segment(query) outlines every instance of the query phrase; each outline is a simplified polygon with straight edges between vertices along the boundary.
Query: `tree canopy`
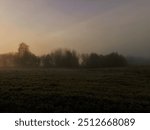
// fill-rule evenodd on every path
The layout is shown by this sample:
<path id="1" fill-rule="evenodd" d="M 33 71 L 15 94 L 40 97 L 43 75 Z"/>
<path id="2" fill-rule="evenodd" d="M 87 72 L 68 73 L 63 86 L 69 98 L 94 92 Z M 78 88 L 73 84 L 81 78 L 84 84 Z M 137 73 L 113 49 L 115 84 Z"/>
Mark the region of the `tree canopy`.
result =
<path id="1" fill-rule="evenodd" d="M 108 67 L 118 67 L 127 66 L 127 61 L 125 57 L 115 52 L 114 54 L 114 52 L 107 55 L 100 55 L 96 53 L 87 54 L 83 54 L 79 55 L 75 50 L 63 49 L 58 49 L 48 54 L 43 55 L 41 56 L 37 56 L 31 52 L 29 46 L 25 43 L 20 43 L 18 49 L 18 51 L 19 52 L 0 55 L 0 66 L 3 67 L 42 67 L 46 68 L 55 67 L 72 68 L 83 67 L 93 68 Z"/>

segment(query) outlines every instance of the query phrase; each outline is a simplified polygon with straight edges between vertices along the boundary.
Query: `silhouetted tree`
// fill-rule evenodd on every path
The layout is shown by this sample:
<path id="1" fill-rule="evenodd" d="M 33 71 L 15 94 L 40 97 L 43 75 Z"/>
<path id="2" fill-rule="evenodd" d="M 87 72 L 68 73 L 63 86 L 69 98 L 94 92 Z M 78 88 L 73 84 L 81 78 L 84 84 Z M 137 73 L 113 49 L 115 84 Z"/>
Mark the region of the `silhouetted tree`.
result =
<path id="1" fill-rule="evenodd" d="M 7 53 L 9 54 L 4 54 L 0 55 L 0 67 L 15 67 L 16 66 L 16 62 L 15 62 L 17 57 L 16 53 Z"/>
<path id="2" fill-rule="evenodd" d="M 89 55 L 83 55 L 82 59 L 83 57 L 83 63 L 82 63 L 84 66 L 89 67 L 96 68 L 100 66 L 100 57 L 95 53 L 93 53 Z"/>
<path id="3" fill-rule="evenodd" d="M 50 67 L 54 67 L 54 65 L 52 57 L 50 54 L 46 54 L 48 55 L 45 55 L 40 58 L 41 60 L 41 66 L 44 67 L 49 68 Z"/>
<path id="4" fill-rule="evenodd" d="M 29 47 L 27 44 L 23 43 L 22 42 L 19 46 L 18 50 L 18 54 L 16 62 L 19 67 L 37 67 L 39 64 L 39 58 L 32 53 L 30 52 Z"/>
<path id="5" fill-rule="evenodd" d="M 20 57 L 26 55 L 24 54 L 29 54 L 30 53 L 29 46 L 27 44 L 23 43 L 22 42 L 19 46 L 18 51 L 18 53 Z"/>
<path id="6" fill-rule="evenodd" d="M 79 65 L 79 59 L 76 52 L 74 51 L 66 50 L 64 51 L 63 62 L 63 66 L 66 67 L 73 68 L 74 67 L 78 67 Z"/>
<path id="7" fill-rule="evenodd" d="M 91 53 L 90 55 L 86 54 L 82 55 L 82 60 L 81 65 L 85 67 L 95 68 L 104 67 L 117 67 L 126 66 L 127 64 L 127 62 L 126 58 L 121 55 L 120 55 L 117 53 L 112 53 L 108 55 L 105 56 L 96 54 L 97 53 Z"/>
<path id="8" fill-rule="evenodd" d="M 75 51 L 65 50 L 59 49 L 57 50 L 52 53 L 51 54 L 51 59 L 53 63 L 54 66 L 57 67 L 66 67 L 71 68 L 80 66 L 79 65 L 79 59 L 76 52 Z"/>
<path id="9" fill-rule="evenodd" d="M 110 54 L 105 56 L 106 61 L 105 59 L 106 63 L 105 63 L 107 67 L 118 67 L 127 66 L 128 63 L 127 62 L 126 58 L 123 56 L 117 53 L 112 53 Z"/>
<path id="10" fill-rule="evenodd" d="M 79 55 L 74 50 L 62 49 L 58 49 L 51 53 L 43 56 L 39 57 L 33 54 L 30 50 L 28 45 L 24 43 L 22 43 L 19 45 L 18 52 L 16 53 L 12 53 L 0 55 L 0 66 L 3 67 L 40 67 L 38 66 L 47 67 L 58 67 L 73 68 L 81 66 L 82 67 L 98 68 L 101 67 L 119 67 L 126 66 L 128 63 L 125 57 L 117 53 L 113 53 L 103 56 L 105 55 L 100 55 L 95 53 L 87 54 L 83 54 L 79 57 Z M 79 59 L 82 61 L 79 64 Z"/>

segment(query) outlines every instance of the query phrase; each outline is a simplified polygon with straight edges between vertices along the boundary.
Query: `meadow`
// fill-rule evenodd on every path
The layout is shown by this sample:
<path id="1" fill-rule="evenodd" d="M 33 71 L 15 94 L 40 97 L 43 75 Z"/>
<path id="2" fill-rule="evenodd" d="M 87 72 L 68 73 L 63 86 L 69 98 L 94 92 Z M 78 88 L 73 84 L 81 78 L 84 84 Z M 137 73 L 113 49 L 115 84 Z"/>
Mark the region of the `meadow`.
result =
<path id="1" fill-rule="evenodd" d="M 112 113 L 119 112 L 125 113 L 128 112 L 150 112 L 150 67 L 126 67 L 122 68 L 112 68 L 90 69 L 46 69 L 42 68 L 38 69 L 30 69 L 0 68 L 0 112 L 22 112 L 32 113 L 50 112 L 48 113 L 57 112 L 57 113 L 64 112 L 68 113 L 73 112 L 77 113 L 80 112 L 86 113 L 85 112 L 93 113 L 98 112 L 114 112 Z"/>

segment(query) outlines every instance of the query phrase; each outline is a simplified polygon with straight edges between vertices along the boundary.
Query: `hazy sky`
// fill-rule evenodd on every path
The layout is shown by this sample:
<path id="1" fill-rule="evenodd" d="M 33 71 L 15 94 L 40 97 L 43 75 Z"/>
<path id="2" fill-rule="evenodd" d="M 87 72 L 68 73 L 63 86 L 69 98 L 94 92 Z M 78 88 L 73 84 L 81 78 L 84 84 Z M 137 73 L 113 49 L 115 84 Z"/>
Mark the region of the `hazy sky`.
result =
<path id="1" fill-rule="evenodd" d="M 20 42 L 24 42 L 28 44 L 33 52 L 39 55 L 40 54 L 47 53 L 57 48 L 67 48 L 74 49 L 80 52 L 96 52 L 104 54 L 116 51 L 125 55 L 147 56 L 150 57 L 150 0 L 0 0 L 0 53 L 12 52 L 16 51 Z"/>

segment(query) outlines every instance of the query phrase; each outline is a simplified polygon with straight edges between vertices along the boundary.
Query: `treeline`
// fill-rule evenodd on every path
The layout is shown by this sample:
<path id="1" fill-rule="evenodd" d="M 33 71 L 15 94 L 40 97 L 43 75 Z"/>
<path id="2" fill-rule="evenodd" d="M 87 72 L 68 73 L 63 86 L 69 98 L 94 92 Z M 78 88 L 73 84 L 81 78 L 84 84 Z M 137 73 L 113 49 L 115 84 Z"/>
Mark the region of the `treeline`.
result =
<path id="1" fill-rule="evenodd" d="M 127 61 L 125 57 L 117 53 L 113 53 L 106 55 L 101 55 L 94 53 L 89 54 L 85 54 L 79 55 L 76 51 L 72 50 L 64 49 L 59 49 L 52 52 L 48 54 L 41 56 L 37 56 L 31 52 L 28 45 L 24 43 L 22 43 L 19 45 L 18 52 L 16 53 L 12 53 L 0 55 L 0 66 L 3 67 L 39 67 L 50 68 L 54 67 L 73 68 L 84 67 L 91 68 L 110 67 L 118 67 L 127 66 Z"/>

